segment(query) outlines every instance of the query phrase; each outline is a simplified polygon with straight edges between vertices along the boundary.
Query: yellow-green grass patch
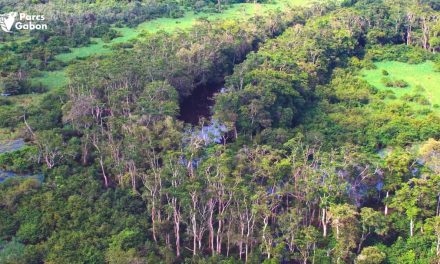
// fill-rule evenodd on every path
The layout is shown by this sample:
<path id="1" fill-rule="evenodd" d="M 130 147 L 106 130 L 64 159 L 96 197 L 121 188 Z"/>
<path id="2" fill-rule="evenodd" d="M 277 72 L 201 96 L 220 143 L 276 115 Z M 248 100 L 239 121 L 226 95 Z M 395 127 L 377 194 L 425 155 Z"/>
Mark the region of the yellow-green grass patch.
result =
<path id="1" fill-rule="evenodd" d="M 66 85 L 67 83 L 67 78 L 66 74 L 64 70 L 59 70 L 61 71 L 46 71 L 42 72 L 42 76 L 36 77 L 31 80 L 33 85 L 37 85 L 41 84 L 41 85 L 50 89 L 60 88 Z"/>
<path id="2" fill-rule="evenodd" d="M 398 101 L 403 95 L 413 95 L 418 93 L 423 95 L 430 101 L 431 105 L 440 105 L 440 72 L 436 71 L 435 65 L 431 60 L 420 64 L 411 64 L 393 61 L 384 61 L 375 63 L 377 68 L 373 70 L 363 70 L 361 73 L 363 79 L 381 91 L 393 91 Z M 395 87 L 386 87 L 383 81 L 384 77 L 392 81 L 405 81 L 409 85 L 403 88 Z M 385 70 L 389 75 L 383 75 Z"/>

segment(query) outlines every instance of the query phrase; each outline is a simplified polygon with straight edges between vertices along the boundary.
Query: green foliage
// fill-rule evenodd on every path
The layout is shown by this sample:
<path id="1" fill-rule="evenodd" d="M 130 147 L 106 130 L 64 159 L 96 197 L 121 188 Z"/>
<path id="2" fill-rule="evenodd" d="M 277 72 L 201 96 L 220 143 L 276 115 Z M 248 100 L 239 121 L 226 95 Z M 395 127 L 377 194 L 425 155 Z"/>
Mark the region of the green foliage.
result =
<path id="1" fill-rule="evenodd" d="M 0 169 L 7 171 L 12 171 L 20 173 L 30 172 L 35 170 L 36 160 L 38 153 L 36 148 L 28 146 L 16 151 L 0 154 Z"/>
<path id="2" fill-rule="evenodd" d="M 369 49 L 367 55 L 366 53 L 366 58 L 370 59 L 374 61 L 397 61 L 412 64 L 417 64 L 422 63 L 433 58 L 433 54 L 419 47 L 415 47 L 401 44 L 403 45 L 393 45 L 377 46 L 373 46 Z"/>
<path id="3" fill-rule="evenodd" d="M 21 243 L 14 239 L 15 240 L 13 240 L 9 242 L 0 241 L 0 262 L 6 264 L 11 264 L 26 263 L 25 260 L 24 255 L 25 245 Z"/>
<path id="4" fill-rule="evenodd" d="M 381 252 L 377 247 L 367 247 L 362 250 L 361 254 L 357 256 L 356 263 L 363 264 L 379 264 L 383 263 L 386 257 L 385 253 Z"/>
<path id="5" fill-rule="evenodd" d="M 393 81 L 389 78 L 382 78 L 381 81 L 386 87 L 392 87 L 403 88 L 408 87 L 409 84 L 406 81 L 402 80 L 397 80 Z"/>
<path id="6" fill-rule="evenodd" d="M 387 260 L 390 263 L 415 263 L 419 264 L 424 263 L 429 263 L 430 261 L 435 259 L 435 253 L 432 251 L 426 249 L 430 248 L 429 242 L 426 238 L 422 237 L 416 237 L 406 240 L 406 241 L 400 237 L 393 243 L 393 245 L 386 250 Z"/>
<path id="7" fill-rule="evenodd" d="M 34 195 L 26 189 L 25 184 L 28 180 L 15 187 L 2 185 L 0 192 L 4 204 L 13 199 L 12 203 L 21 205 L 11 212 L 12 219 L 20 219 L 20 223 L 18 228 L 13 225 L 8 229 L 2 229 L 2 235 L 9 233 L 12 227 L 16 230 L 17 238 L 28 245 L 39 243 L 50 247 L 51 251 L 48 255 L 41 249 L 35 248 L 37 253 L 28 252 L 31 258 L 39 258 L 40 253 L 45 254 L 48 261 L 76 263 L 87 262 L 103 262 L 105 258 L 102 248 L 111 247 L 118 247 L 124 251 L 143 244 L 145 238 L 140 230 L 145 230 L 145 222 L 135 221 L 134 215 L 138 214 L 142 215 L 142 207 L 138 199 L 132 197 L 126 192 L 120 190 L 103 192 L 99 188 L 99 183 L 85 176 L 79 175 L 64 182 L 57 192 L 46 190 Z M 87 187 L 73 191 L 73 186 L 79 186 L 87 181 Z M 113 230 L 122 230 L 111 238 Z M 77 193 L 92 199 L 83 200 Z M 97 241 L 96 237 L 103 237 Z"/>

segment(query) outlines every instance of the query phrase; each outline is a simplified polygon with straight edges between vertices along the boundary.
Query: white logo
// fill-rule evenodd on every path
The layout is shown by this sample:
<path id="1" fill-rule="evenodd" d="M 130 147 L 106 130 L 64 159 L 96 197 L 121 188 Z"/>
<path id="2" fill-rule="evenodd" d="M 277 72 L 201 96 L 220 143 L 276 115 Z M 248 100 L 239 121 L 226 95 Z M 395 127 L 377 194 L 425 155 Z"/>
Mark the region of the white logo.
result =
<path id="1" fill-rule="evenodd" d="M 18 14 L 17 12 L 11 12 L 6 14 L 0 15 L 0 26 L 2 30 L 9 33 L 13 25 Z"/>
<path id="2" fill-rule="evenodd" d="M 45 17 L 42 15 L 29 15 L 25 13 L 11 12 L 6 14 L 0 15 L 0 26 L 3 31 L 10 33 L 12 33 L 11 29 L 14 27 L 17 30 L 40 30 L 47 29 L 47 24 L 35 23 L 35 21 L 40 22 L 45 20 Z M 17 15 L 18 17 L 18 21 L 16 21 Z"/>

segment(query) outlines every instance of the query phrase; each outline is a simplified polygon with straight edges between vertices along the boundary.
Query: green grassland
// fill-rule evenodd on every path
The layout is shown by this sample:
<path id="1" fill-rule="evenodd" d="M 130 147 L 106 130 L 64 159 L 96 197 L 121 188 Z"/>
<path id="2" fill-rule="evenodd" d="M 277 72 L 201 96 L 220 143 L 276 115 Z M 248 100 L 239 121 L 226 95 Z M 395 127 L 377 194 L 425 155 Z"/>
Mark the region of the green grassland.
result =
<path id="1" fill-rule="evenodd" d="M 42 76 L 31 79 L 34 85 L 38 85 L 40 84 L 48 88 L 49 89 L 53 89 L 59 87 L 61 87 L 67 84 L 67 79 L 65 71 L 61 70 L 59 71 L 55 71 L 47 72 L 49 71 L 42 72 Z"/>
<path id="2" fill-rule="evenodd" d="M 381 91 L 392 91 L 396 98 L 394 99 L 386 99 L 387 101 L 402 100 L 402 97 L 406 95 L 411 95 L 420 94 L 427 98 L 431 104 L 431 106 L 436 105 L 440 105 L 440 72 L 437 71 L 433 62 L 429 61 L 419 64 L 411 64 L 393 61 L 384 61 L 375 63 L 377 68 L 373 70 L 363 70 L 361 73 L 363 79 Z M 386 87 L 382 80 L 384 77 L 393 81 L 402 80 L 408 83 L 408 86 L 404 88 L 394 87 Z M 383 73 L 384 69 L 388 74 L 386 77 Z"/>

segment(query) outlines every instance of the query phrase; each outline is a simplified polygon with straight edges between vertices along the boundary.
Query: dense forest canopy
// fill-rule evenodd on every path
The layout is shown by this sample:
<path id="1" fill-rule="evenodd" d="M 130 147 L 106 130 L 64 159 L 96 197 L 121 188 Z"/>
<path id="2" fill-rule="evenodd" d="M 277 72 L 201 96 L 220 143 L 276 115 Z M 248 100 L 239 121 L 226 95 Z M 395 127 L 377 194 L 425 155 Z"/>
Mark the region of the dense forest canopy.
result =
<path id="1" fill-rule="evenodd" d="M 287 5 L 259 14 L 234 18 L 224 15 L 237 6 L 265 8 L 275 2 L 193 1 L 30 1 L 0 0 L 0 13 L 21 10 L 31 13 L 44 13 L 48 18 L 49 30 L 0 33 L 0 263 L 399 263 L 438 263 L 440 259 L 440 17 L 440 3 L 435 0 L 369 0 L 323 1 L 299 5 Z M 190 104 L 201 94 L 205 97 L 205 112 L 188 121 L 183 113 L 198 107 Z M 163 21 L 176 30 L 137 31 L 142 23 Z M 191 17 L 198 13 L 207 14 L 188 28 L 179 28 L 173 19 Z M 77 51 L 84 52 L 79 56 L 69 56 Z M 211 20 L 215 14 L 224 19 Z"/>

